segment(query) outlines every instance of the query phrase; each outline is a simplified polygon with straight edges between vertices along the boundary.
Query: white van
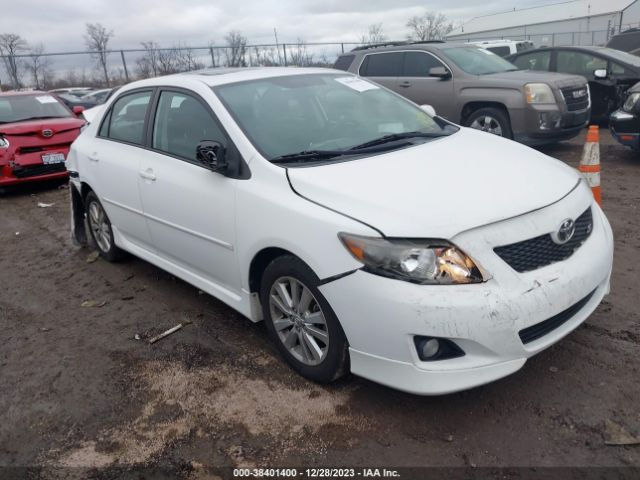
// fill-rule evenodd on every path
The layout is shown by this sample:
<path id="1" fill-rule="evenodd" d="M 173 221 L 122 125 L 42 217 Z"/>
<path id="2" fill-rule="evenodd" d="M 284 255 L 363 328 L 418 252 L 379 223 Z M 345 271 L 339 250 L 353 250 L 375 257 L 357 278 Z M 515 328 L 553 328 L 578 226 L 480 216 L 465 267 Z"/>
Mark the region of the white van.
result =
<path id="1" fill-rule="evenodd" d="M 536 48 L 535 47 L 532 41 L 518 41 L 499 39 L 501 40 L 492 40 L 469 42 L 470 43 L 486 49 L 502 57 L 506 57 L 512 54 Z"/>

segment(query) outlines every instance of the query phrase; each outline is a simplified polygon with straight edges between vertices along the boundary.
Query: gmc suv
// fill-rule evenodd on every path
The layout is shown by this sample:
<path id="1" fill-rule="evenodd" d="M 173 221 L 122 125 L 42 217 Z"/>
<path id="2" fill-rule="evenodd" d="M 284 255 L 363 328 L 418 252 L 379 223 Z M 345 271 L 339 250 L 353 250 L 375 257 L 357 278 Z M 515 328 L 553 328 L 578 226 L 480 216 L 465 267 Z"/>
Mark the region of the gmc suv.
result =
<path id="1" fill-rule="evenodd" d="M 590 116 L 591 102 L 587 81 L 582 76 L 522 70 L 490 51 L 473 45 L 441 42 L 403 43 L 369 47 L 359 47 L 338 57 L 334 67 L 366 77 L 404 96 L 419 105 L 428 104 L 434 107 L 438 115 L 456 123 L 492 133 L 530 145 L 545 144 L 572 138 L 587 124 Z"/>

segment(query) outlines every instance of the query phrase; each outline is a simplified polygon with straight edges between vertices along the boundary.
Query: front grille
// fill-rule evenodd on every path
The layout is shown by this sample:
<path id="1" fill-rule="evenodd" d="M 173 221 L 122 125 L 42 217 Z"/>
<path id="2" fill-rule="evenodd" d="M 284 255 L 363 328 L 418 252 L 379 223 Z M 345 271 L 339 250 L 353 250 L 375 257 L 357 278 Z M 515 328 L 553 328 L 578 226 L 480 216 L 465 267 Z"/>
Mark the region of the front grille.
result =
<path id="1" fill-rule="evenodd" d="M 589 105 L 588 87 L 586 86 L 578 87 L 562 88 L 561 90 L 569 111 L 577 111 L 587 109 Z M 583 90 L 588 93 L 583 96 L 576 98 L 573 96 L 574 92 L 580 91 Z"/>
<path id="2" fill-rule="evenodd" d="M 568 321 L 585 306 L 597 290 L 593 290 L 592 292 L 572 306 L 552 317 L 546 320 L 526 328 L 519 332 L 519 336 L 523 344 L 529 343 L 548 334 Z"/>
<path id="3" fill-rule="evenodd" d="M 59 164 L 43 165 L 14 166 L 12 173 L 15 177 L 20 178 L 24 178 L 43 175 L 55 173 L 62 172 L 66 171 L 66 167 L 64 163 L 57 163 Z"/>
<path id="4" fill-rule="evenodd" d="M 591 208 L 589 208 L 575 220 L 575 231 L 573 236 L 567 243 L 560 245 L 554 242 L 550 234 L 543 235 L 527 240 L 504 246 L 494 248 L 494 252 L 515 270 L 521 273 L 534 270 L 569 258 L 588 238 L 593 228 L 593 220 Z"/>
<path id="5" fill-rule="evenodd" d="M 20 147 L 19 152 L 20 154 L 24 154 L 42 152 L 44 149 L 44 147 L 32 146 L 30 147 Z"/>

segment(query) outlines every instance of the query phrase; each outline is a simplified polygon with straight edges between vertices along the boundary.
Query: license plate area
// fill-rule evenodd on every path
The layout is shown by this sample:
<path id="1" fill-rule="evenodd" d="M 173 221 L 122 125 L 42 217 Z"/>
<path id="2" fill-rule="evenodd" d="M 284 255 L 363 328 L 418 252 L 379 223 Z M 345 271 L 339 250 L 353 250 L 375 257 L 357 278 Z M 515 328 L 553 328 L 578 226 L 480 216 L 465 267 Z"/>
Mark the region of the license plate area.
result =
<path id="1" fill-rule="evenodd" d="M 51 153 L 49 154 L 43 154 L 42 157 L 43 164 L 47 165 L 63 163 L 65 162 L 65 155 L 62 153 Z"/>

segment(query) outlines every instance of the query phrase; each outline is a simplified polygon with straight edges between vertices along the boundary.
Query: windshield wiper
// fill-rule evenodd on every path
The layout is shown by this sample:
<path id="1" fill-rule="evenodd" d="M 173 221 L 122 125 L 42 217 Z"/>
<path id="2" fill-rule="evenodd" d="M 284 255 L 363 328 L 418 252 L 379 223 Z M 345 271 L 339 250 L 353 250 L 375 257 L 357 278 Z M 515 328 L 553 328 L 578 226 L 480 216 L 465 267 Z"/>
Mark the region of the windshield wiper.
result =
<path id="1" fill-rule="evenodd" d="M 348 151 L 360 150 L 400 140 L 414 138 L 437 138 L 450 135 L 455 132 L 430 133 L 426 132 L 412 131 L 414 132 L 409 132 L 389 134 L 355 146 L 350 148 Z"/>
<path id="2" fill-rule="evenodd" d="M 356 154 L 341 150 L 306 150 L 300 152 L 282 155 L 269 160 L 273 163 L 293 163 L 308 160 L 319 160 L 332 158 L 344 155 L 352 155 Z"/>
<path id="3" fill-rule="evenodd" d="M 19 122 L 26 121 L 43 119 L 60 118 L 69 118 L 67 117 L 63 117 L 50 115 L 48 116 L 36 116 L 18 119 L 19 120 L 15 120 L 15 122 Z"/>

